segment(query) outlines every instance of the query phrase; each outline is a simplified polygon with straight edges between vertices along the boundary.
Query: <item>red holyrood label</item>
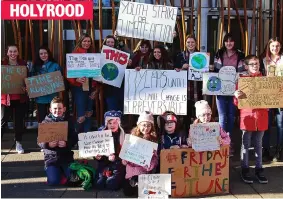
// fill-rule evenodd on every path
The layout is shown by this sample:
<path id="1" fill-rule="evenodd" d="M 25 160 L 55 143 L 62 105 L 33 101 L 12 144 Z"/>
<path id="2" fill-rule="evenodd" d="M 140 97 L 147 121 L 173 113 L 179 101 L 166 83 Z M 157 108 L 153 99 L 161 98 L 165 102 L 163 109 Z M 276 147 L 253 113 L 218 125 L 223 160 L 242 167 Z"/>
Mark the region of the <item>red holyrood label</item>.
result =
<path id="1" fill-rule="evenodd" d="M 73 20 L 75 19 L 80 20 L 84 20 L 93 19 L 93 1 L 86 0 L 78 1 L 54 1 L 50 0 L 46 1 L 15 1 L 9 0 L 11 1 L 1 1 L 1 19 L 7 20 L 16 19 L 27 20 L 25 19 L 38 20 L 52 20 L 50 19 L 59 20 Z"/>

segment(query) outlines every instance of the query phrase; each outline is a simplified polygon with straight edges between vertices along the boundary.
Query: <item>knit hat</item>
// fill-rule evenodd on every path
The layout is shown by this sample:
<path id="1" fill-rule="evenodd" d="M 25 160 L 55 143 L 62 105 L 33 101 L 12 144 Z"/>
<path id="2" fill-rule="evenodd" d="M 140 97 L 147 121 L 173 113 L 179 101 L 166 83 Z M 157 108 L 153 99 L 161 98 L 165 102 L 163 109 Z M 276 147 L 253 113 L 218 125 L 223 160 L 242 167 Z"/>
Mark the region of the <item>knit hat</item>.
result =
<path id="1" fill-rule="evenodd" d="M 196 112 L 196 117 L 198 117 L 203 114 L 206 113 L 210 113 L 211 115 L 212 111 L 207 101 L 203 100 L 199 100 L 201 101 L 197 101 L 195 104 Z"/>
<path id="2" fill-rule="evenodd" d="M 167 114 L 163 116 L 163 117 L 165 121 L 165 122 L 169 122 L 172 121 L 176 123 L 177 123 L 177 119 L 175 115 L 171 114 Z"/>
<path id="3" fill-rule="evenodd" d="M 151 112 L 147 111 L 146 111 L 142 113 L 141 113 L 138 119 L 137 124 L 138 125 L 142 122 L 149 122 L 153 124 L 154 124 L 154 120 L 153 115 Z"/>
<path id="4" fill-rule="evenodd" d="M 107 125 L 108 121 L 114 119 L 118 121 L 118 123 L 121 123 L 121 119 L 122 113 L 121 111 L 117 111 L 111 110 L 113 111 L 109 111 L 104 114 L 105 125 Z"/>
<path id="5" fill-rule="evenodd" d="M 176 114 L 174 112 L 170 111 L 165 111 L 163 114 L 157 117 L 157 124 L 160 129 L 162 127 L 160 126 L 165 124 L 164 123 L 172 121 L 176 123 L 176 125 L 178 120 Z M 162 120 L 163 122 L 160 121 Z"/>

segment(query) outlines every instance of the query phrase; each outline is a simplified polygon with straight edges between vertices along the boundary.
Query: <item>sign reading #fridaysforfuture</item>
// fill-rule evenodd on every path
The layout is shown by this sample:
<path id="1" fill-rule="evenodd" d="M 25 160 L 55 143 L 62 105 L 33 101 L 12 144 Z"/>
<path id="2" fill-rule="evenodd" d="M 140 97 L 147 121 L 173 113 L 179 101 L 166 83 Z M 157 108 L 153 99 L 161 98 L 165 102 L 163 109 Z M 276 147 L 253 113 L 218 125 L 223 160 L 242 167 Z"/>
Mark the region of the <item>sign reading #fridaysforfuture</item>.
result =
<path id="1" fill-rule="evenodd" d="M 68 78 L 72 78 L 91 77 L 97 77 L 101 75 L 100 60 L 101 54 L 99 53 L 84 53 L 86 54 L 78 53 L 72 53 L 66 55 L 67 79 Z"/>
<path id="2" fill-rule="evenodd" d="M 169 43 L 173 43 L 173 33 L 175 29 L 176 19 L 178 12 L 178 7 L 173 7 L 161 5 L 154 5 L 135 2 L 125 1 L 120 1 L 120 5 L 118 18 L 116 30 L 120 36 L 124 36 L 134 38 L 144 39 L 163 42 Z"/>

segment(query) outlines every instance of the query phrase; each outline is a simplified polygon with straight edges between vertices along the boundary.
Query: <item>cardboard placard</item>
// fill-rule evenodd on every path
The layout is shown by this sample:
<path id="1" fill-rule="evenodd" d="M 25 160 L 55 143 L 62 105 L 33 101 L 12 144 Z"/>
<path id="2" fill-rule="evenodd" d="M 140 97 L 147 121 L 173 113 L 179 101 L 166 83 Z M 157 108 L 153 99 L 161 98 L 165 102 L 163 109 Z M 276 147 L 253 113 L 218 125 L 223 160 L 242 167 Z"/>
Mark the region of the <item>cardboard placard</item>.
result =
<path id="1" fill-rule="evenodd" d="M 66 60 L 67 74 L 67 78 L 73 78 L 92 77 L 97 77 L 101 75 L 100 60 L 101 54 L 99 53 L 73 53 L 69 54 L 66 54 Z"/>
<path id="2" fill-rule="evenodd" d="M 236 84 L 238 79 L 238 75 L 234 66 L 225 66 L 220 69 L 219 73 L 203 73 L 203 94 L 206 95 L 216 95 L 233 96 L 236 88 Z"/>
<path id="3" fill-rule="evenodd" d="M 114 145 L 114 141 L 113 139 L 111 130 L 108 130 L 104 131 L 98 131 L 83 133 L 78 134 L 78 139 L 79 139 L 78 143 L 79 149 L 79 156 L 82 157 L 93 157 L 99 155 L 103 155 L 108 156 L 111 154 L 115 153 Z"/>
<path id="4" fill-rule="evenodd" d="M 219 138 L 220 134 L 220 126 L 218 122 L 212 122 L 208 123 L 190 124 L 190 132 L 192 139 L 192 148 L 196 151 L 198 152 L 203 151 L 208 151 L 219 150 L 220 148 Z"/>
<path id="5" fill-rule="evenodd" d="M 117 27 L 116 29 L 120 37 L 121 36 L 150 40 L 164 42 L 169 43 L 173 43 L 173 33 L 175 29 L 176 19 L 178 12 L 178 8 L 169 6 L 159 5 L 155 5 L 135 2 L 125 1 L 120 1 L 119 16 L 118 14 Z"/>
<path id="6" fill-rule="evenodd" d="M 184 197 L 201 196 L 208 195 L 225 193 L 229 193 L 229 146 L 223 146 L 219 150 L 215 151 L 197 152 L 190 148 L 184 149 L 173 149 L 161 150 L 160 158 L 161 160 L 160 165 L 160 173 L 164 173 L 171 174 L 172 183 L 171 190 L 172 188 L 171 195 L 173 197 Z"/>
<path id="7" fill-rule="evenodd" d="M 50 123 L 39 123 L 38 130 L 38 143 L 44 142 L 61 141 L 68 141 L 68 122 L 54 122 Z"/>
<path id="8" fill-rule="evenodd" d="M 133 69 L 127 69 L 125 75 L 124 110 L 124 114 L 139 114 L 145 111 L 149 111 L 156 115 L 161 115 L 165 111 L 172 111 L 178 115 L 187 115 L 187 71 L 182 71 L 178 72 L 174 70 L 143 70 L 137 71 Z"/>
<path id="9" fill-rule="evenodd" d="M 154 150 L 157 150 L 158 144 L 144 139 L 138 137 L 133 135 L 125 134 L 125 139 L 120 152 L 119 157 L 124 160 L 134 163 L 141 166 L 146 166 L 146 165 L 150 166 L 150 164 L 153 154 Z"/>
<path id="10" fill-rule="evenodd" d="M 239 78 L 239 90 L 243 91 L 246 94 L 242 98 L 237 101 L 239 101 L 238 106 L 239 109 L 248 108 L 283 108 L 283 75 L 282 77 L 276 76 L 272 77 L 247 77 Z"/>
<path id="11" fill-rule="evenodd" d="M 25 92 L 22 88 L 26 86 L 25 85 L 24 81 L 27 76 L 27 67 L 25 66 L 1 66 L 1 93 L 4 94 L 24 94 Z"/>
<path id="12" fill-rule="evenodd" d="M 189 62 L 188 75 L 188 80 L 198 81 L 202 81 L 203 73 L 205 72 L 209 72 L 209 65 L 210 57 L 209 53 L 200 52 L 197 52 L 190 54 Z"/>
<path id="13" fill-rule="evenodd" d="M 66 90 L 65 89 L 64 83 L 62 75 L 60 71 L 56 71 L 56 72 L 47 73 L 42 75 L 35 76 L 28 78 L 25 79 L 25 81 L 29 97 L 30 98 L 35 98 L 41 96 L 50 95 L 48 94 L 56 93 L 62 91 Z"/>

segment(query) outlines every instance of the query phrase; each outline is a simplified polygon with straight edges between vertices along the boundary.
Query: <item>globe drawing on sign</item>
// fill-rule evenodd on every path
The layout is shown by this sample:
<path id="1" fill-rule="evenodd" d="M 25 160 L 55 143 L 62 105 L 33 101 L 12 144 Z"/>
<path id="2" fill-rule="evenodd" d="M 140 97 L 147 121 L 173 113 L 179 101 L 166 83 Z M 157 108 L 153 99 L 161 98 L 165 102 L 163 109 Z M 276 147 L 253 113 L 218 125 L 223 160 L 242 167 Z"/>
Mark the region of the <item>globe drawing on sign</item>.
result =
<path id="1" fill-rule="evenodd" d="M 203 69 L 207 64 L 207 60 L 205 55 L 201 54 L 195 54 L 197 55 L 193 55 L 191 59 L 191 63 L 194 68 L 197 69 Z"/>
<path id="2" fill-rule="evenodd" d="M 108 63 L 106 64 L 102 67 L 101 72 L 102 75 L 105 80 L 112 81 L 117 78 L 118 74 L 119 74 L 119 70 L 117 66 L 114 64 L 112 63 Z"/>

